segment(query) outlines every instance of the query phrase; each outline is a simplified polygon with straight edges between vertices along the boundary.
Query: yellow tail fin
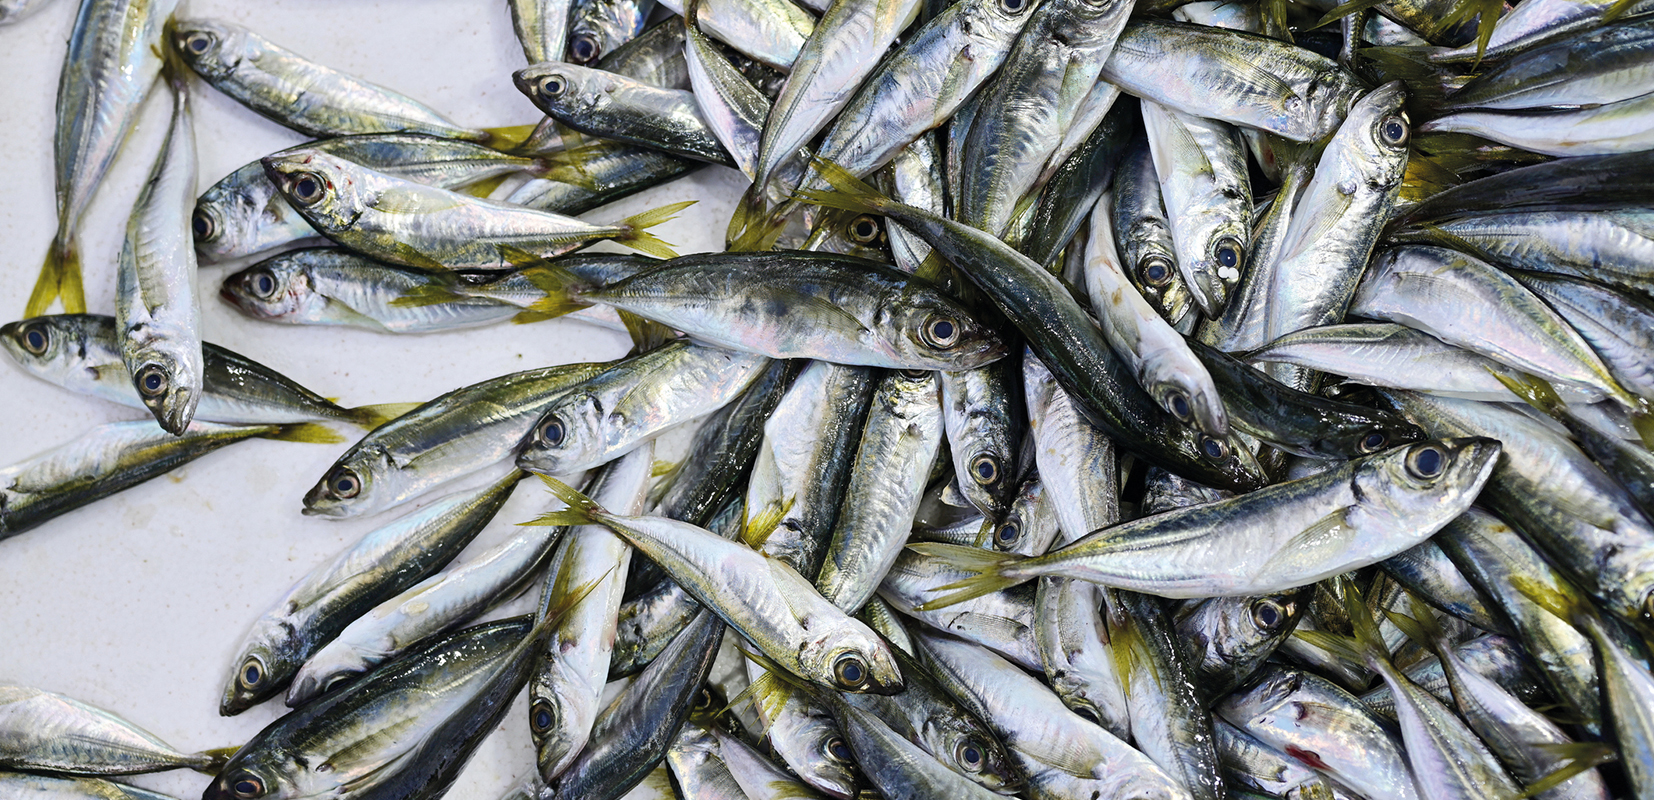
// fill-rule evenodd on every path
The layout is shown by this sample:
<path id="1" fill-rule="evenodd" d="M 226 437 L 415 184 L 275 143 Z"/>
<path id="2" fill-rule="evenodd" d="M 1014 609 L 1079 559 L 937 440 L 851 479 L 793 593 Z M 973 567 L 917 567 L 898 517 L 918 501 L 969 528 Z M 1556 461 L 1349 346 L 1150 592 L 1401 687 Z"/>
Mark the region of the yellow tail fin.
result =
<path id="1" fill-rule="evenodd" d="M 949 591 L 950 593 L 916 606 L 919 611 L 934 610 L 1003 590 L 1024 582 L 1031 577 L 1005 574 L 1027 558 L 1023 556 L 963 546 L 938 543 L 912 543 L 907 548 L 922 555 L 940 560 L 959 570 L 976 574 L 955 582 L 936 587 L 933 591 Z"/>
<path id="2" fill-rule="evenodd" d="M 24 317 L 29 318 L 43 315 L 54 300 L 61 299 L 64 313 L 85 313 L 85 303 L 80 261 L 77 244 L 71 233 L 68 239 L 54 239 L 43 264 L 38 279 L 27 304 Z"/>
<path id="3" fill-rule="evenodd" d="M 369 405 L 349 409 L 355 424 L 370 431 L 419 407 L 424 404 L 415 402 L 393 403 Z"/>
<path id="4" fill-rule="evenodd" d="M 282 441 L 321 444 L 333 444 L 345 442 L 345 437 L 325 425 L 314 423 L 297 423 L 278 426 L 269 433 L 261 434 L 261 438 Z"/>
<path id="5" fill-rule="evenodd" d="M 647 232 L 647 229 L 674 219 L 677 213 L 697 202 L 692 200 L 668 205 L 626 218 L 619 225 L 628 228 L 628 232 L 617 237 L 616 241 L 641 252 L 661 258 L 676 258 L 677 254 L 670 244 Z"/>

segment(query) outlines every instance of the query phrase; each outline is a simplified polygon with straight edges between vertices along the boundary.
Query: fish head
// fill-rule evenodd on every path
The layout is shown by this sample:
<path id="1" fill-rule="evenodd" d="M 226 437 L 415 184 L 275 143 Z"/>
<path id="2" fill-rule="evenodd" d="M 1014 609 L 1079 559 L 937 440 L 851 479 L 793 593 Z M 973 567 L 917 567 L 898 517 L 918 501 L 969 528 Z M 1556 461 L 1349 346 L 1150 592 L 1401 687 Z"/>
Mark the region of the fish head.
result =
<path id="1" fill-rule="evenodd" d="M 1030 557 L 1042 554 L 1060 535 L 1058 518 L 1038 474 L 1030 474 L 1021 484 L 1004 515 L 994 527 L 991 534 L 991 545 L 996 550 Z"/>
<path id="2" fill-rule="evenodd" d="M 1186 621 L 1179 621 L 1179 634 L 1193 641 L 1196 652 L 1205 651 L 1208 659 L 1215 658 L 1225 665 L 1245 664 L 1270 652 L 1294 630 L 1298 620 L 1307 609 L 1313 585 L 1260 596 L 1212 598 L 1202 602 Z"/>
<path id="3" fill-rule="evenodd" d="M 394 467 L 388 455 L 381 447 L 356 447 L 339 459 L 327 473 L 304 497 L 304 515 L 343 518 L 366 513 L 376 506 L 375 499 L 376 478 L 389 473 Z"/>
<path id="4" fill-rule="evenodd" d="M 172 25 L 172 44 L 188 66 L 204 78 L 210 80 L 226 78 L 241 64 L 243 54 L 248 52 L 247 44 L 250 32 L 241 26 L 213 20 L 179 20 Z"/>
<path id="5" fill-rule="evenodd" d="M 1334 133 L 1342 124 L 1353 106 L 1362 95 L 1363 87 L 1356 77 L 1336 64 L 1329 62 L 1325 69 L 1311 79 L 1302 97 L 1293 96 L 1288 103 L 1288 110 L 1297 112 L 1293 117 L 1293 138 L 1298 141 L 1317 141 Z"/>
<path id="6" fill-rule="evenodd" d="M 951 768 L 991 791 L 1006 795 L 1018 793 L 1026 786 L 1026 779 L 1002 743 L 984 729 L 978 730 L 953 720 L 931 720 L 926 721 L 920 736 L 933 742 L 934 752 Z"/>
<path id="7" fill-rule="evenodd" d="M 1344 424 L 1331 426 L 1333 434 L 1312 443 L 1311 447 L 1319 452 L 1336 457 L 1355 457 L 1379 453 L 1404 444 L 1422 441 L 1427 437 L 1421 428 L 1397 414 L 1371 408 L 1367 413 L 1377 418 L 1377 422 L 1364 422 L 1358 425 Z"/>
<path id="8" fill-rule="evenodd" d="M 896 294 L 878 312 L 877 317 L 881 322 L 878 328 L 891 331 L 886 342 L 897 357 L 912 361 L 912 368 L 960 371 L 984 366 L 1007 356 L 1010 351 L 1003 338 L 964 309 L 933 288 L 910 286 L 907 290 Z"/>
<path id="9" fill-rule="evenodd" d="M 308 221 L 323 232 L 349 229 L 370 203 L 366 190 L 357 179 L 364 169 L 345 160 L 313 149 L 295 148 L 261 159 L 266 174 L 284 198 Z"/>
<path id="10" fill-rule="evenodd" d="M 1232 692 L 1217 703 L 1214 709 L 1221 717 L 1238 728 L 1251 732 L 1261 729 L 1290 729 L 1302 715 L 1298 707 L 1303 697 L 1303 686 L 1306 676 L 1300 671 L 1269 664 L 1247 685 Z"/>
<path id="11" fill-rule="evenodd" d="M 163 429 L 180 436 L 191 422 L 200 398 L 204 378 L 201 353 L 198 346 L 192 351 L 183 341 L 156 338 L 149 341 L 126 355 L 126 362 L 134 367 L 131 371 L 131 381 L 145 407 L 149 409 Z"/>
<path id="12" fill-rule="evenodd" d="M 604 435 L 606 411 L 600 398 L 591 393 L 579 392 L 554 403 L 527 434 L 518 451 L 517 464 L 521 469 L 543 475 L 565 474 L 598 465 L 607 459 L 606 439 Z"/>
<path id="13" fill-rule="evenodd" d="M 1386 189 L 1399 184 L 1408 158 L 1411 129 L 1411 124 L 1404 109 L 1407 96 L 1404 86 L 1400 81 L 1392 81 L 1373 90 L 1360 98 L 1349 111 L 1349 121 L 1358 125 L 1358 130 L 1350 131 L 1349 136 L 1357 137 L 1350 152 L 1359 154 L 1362 171 L 1367 173 L 1368 182 L 1377 188 Z M 1342 128 L 1337 137 L 1342 138 L 1347 134 Z"/>
<path id="14" fill-rule="evenodd" d="M 1239 282 L 1246 267 L 1248 234 L 1244 220 L 1225 219 L 1206 233 L 1202 251 L 1186 253 L 1187 268 L 1183 271 L 1184 284 L 1195 302 L 1208 317 L 1219 316 Z"/>
<path id="15" fill-rule="evenodd" d="M 113 324 L 109 317 L 98 315 L 62 314 L 37 317 L 0 325 L 0 345 L 19 365 L 32 374 L 57 382 L 52 377 L 72 370 L 96 369 L 110 362 L 120 363 L 120 354 L 109 348 L 114 339 Z"/>
<path id="16" fill-rule="evenodd" d="M 902 691 L 905 686 L 900 669 L 888 645 L 873 631 L 852 617 L 847 624 L 832 627 L 815 638 L 806 640 L 799 655 L 804 677 L 845 692 L 891 695 Z"/>
<path id="17" fill-rule="evenodd" d="M 1267 485 L 1268 479 L 1251 448 L 1239 439 L 1237 429 L 1232 428 L 1227 436 L 1215 437 L 1201 432 L 1195 427 L 1178 423 L 1168 415 L 1167 424 L 1175 426 L 1170 440 L 1174 447 L 1188 454 L 1190 458 L 1207 466 L 1211 473 L 1200 478 L 1200 482 L 1214 487 L 1240 491 L 1248 491 Z"/>
<path id="18" fill-rule="evenodd" d="M 604 72 L 574 64 L 554 61 L 531 66 L 513 74 L 513 82 L 520 91 L 543 112 L 556 117 L 577 116 L 591 112 L 607 104 L 610 94 L 618 84 Z"/>
<path id="19" fill-rule="evenodd" d="M 245 638 L 226 682 L 220 705 L 221 716 L 234 716 L 276 695 L 302 663 L 290 644 L 296 640 L 292 622 L 285 616 L 271 614 L 260 618 Z"/>
<path id="20" fill-rule="evenodd" d="M 221 285 L 220 298 L 246 314 L 259 319 L 304 321 L 329 318 L 323 309 L 330 301 L 326 296 L 315 291 L 310 274 L 300 259 L 284 254 L 227 276 Z"/>
<path id="21" fill-rule="evenodd" d="M 1399 529 L 1433 532 L 1465 511 L 1491 475 L 1501 450 L 1499 440 L 1479 437 L 1430 440 L 1393 448 L 1358 462 L 1351 478 L 1352 489 L 1362 500 L 1356 513 L 1388 518 L 1392 523 L 1373 526 L 1376 535 Z"/>
<path id="22" fill-rule="evenodd" d="M 253 162 L 227 176 L 200 194 L 190 218 L 191 233 L 197 252 L 209 260 L 235 258 L 278 243 L 260 240 L 269 237 L 260 228 L 297 214 L 276 196 L 276 189 L 268 180 L 260 162 Z"/>

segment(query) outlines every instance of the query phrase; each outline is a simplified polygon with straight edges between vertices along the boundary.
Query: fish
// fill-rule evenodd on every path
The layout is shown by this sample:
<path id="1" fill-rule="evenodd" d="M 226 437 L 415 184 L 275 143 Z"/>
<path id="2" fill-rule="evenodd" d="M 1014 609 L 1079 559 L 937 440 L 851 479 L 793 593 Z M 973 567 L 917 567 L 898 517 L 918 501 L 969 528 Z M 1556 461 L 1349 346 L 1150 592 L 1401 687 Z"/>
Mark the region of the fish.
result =
<path id="1" fill-rule="evenodd" d="M 129 775 L 185 768 L 208 772 L 219 766 L 221 756 L 205 753 L 190 754 L 178 751 L 152 734 L 117 715 L 63 695 L 24 686 L 0 685 L 0 765 L 9 770 L 31 770 L 91 776 Z"/>
<path id="2" fill-rule="evenodd" d="M 601 138 L 660 150 L 676 156 L 728 166 L 737 164 L 700 111 L 692 91 L 661 88 L 623 76 L 573 64 L 556 62 L 534 65 L 513 74 L 513 83 L 542 111 L 575 130 Z"/>
<path id="3" fill-rule="evenodd" d="M 1233 128 L 1221 122 L 1195 117 L 1155 103 L 1143 103 L 1144 122 L 1176 255 L 1176 265 L 1196 304 L 1209 316 L 1218 315 L 1239 283 L 1247 262 L 1247 240 L 1251 225 L 1252 201 L 1245 156 Z"/>
<path id="4" fill-rule="evenodd" d="M 654 0 L 573 0 L 568 23 L 568 59 L 560 57 L 553 60 L 567 60 L 574 64 L 587 65 L 609 56 L 640 35 L 655 5 Z"/>
<path id="5" fill-rule="evenodd" d="M 39 800 L 175 800 L 169 796 L 137 787 L 92 777 L 52 777 L 26 773 L 5 771 L 0 773 L 0 792 L 9 795 L 33 797 Z M 0 25 L 12 20 L 0 17 Z"/>
<path id="6" fill-rule="evenodd" d="M 508 3 L 513 29 L 528 64 L 537 64 L 552 61 L 561 61 L 566 54 L 570 15 L 573 4 L 572 0 L 512 0 Z"/>
<path id="7" fill-rule="evenodd" d="M 136 124 L 142 104 L 161 74 L 165 47 L 163 26 L 176 7 L 176 0 L 107 0 L 80 3 L 59 77 L 53 144 L 57 229 L 23 316 L 34 317 L 43 314 L 54 300 L 60 300 L 64 313 L 86 312 L 78 236 L 79 226 L 100 183 Z"/>

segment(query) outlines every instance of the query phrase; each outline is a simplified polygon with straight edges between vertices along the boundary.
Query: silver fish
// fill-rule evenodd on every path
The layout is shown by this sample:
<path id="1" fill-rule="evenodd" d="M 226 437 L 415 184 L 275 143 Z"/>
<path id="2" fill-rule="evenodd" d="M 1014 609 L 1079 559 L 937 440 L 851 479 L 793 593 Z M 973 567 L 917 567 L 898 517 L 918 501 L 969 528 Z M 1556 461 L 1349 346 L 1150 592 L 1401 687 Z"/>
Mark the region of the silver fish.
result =
<path id="1" fill-rule="evenodd" d="M 185 754 L 123 718 L 62 695 L 22 686 L 0 685 L 0 767 L 88 775 L 124 775 L 184 768 L 207 770 L 217 765 L 209 754 Z"/>
<path id="2" fill-rule="evenodd" d="M 1177 266 L 1195 301 L 1209 317 L 1219 314 L 1245 270 L 1247 242 L 1251 228 L 1252 204 L 1245 157 L 1232 127 L 1222 122 L 1194 117 L 1155 103 L 1142 103 L 1145 124 L 1177 257 Z"/>

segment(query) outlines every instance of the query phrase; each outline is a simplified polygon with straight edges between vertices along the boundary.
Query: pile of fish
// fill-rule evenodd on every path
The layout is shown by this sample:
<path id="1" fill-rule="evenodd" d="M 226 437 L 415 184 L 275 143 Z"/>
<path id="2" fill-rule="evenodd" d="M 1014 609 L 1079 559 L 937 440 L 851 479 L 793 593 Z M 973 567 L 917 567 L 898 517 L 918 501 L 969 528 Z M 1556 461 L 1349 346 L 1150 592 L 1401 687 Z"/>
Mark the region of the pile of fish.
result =
<path id="1" fill-rule="evenodd" d="M 108 424 L 0 473 L 0 540 L 248 437 L 327 443 L 364 431 L 302 498 L 305 515 L 390 520 L 312 571 L 253 623 L 220 688 L 225 716 L 277 698 L 292 709 L 237 749 L 185 755 L 120 718 L 46 691 L 0 686 L 0 798 L 156 796 L 100 777 L 182 767 L 212 774 L 203 798 L 439 798 L 525 688 L 538 765 L 513 798 L 617 798 L 646 781 L 684 798 L 1400 799 L 1654 797 L 1654 7 L 1650 0 L 1261 0 L 1254 2 L 1073 0 L 662 0 L 511 0 L 510 15 L 529 66 L 510 77 L 545 120 L 525 129 L 471 129 L 404 95 L 330 68 L 234 23 L 175 15 L 172 0 L 83 0 L 61 77 L 56 145 L 59 227 L 24 318 L 0 328 L 5 350 L 24 371 L 72 391 L 151 411 L 154 420 Z M 461 387 L 416 406 L 342 407 L 249 358 L 201 340 L 197 262 L 237 264 L 221 296 L 251 318 L 407 334 L 571 316 L 628 331 L 635 349 L 615 362 L 541 366 Z M 150 88 L 171 94 L 171 127 L 128 223 L 113 316 L 86 314 L 76 229 Z M 599 207 L 714 164 L 751 179 L 731 219 L 701 220 L 728 235 L 726 251 L 680 256 L 648 228 L 694 209 L 679 203 L 616 221 Z M 205 84 L 315 141 L 264 156 L 197 193 L 189 100 Z M 467 547 L 522 484 L 546 492 L 547 512 L 486 553 Z M 687 458 L 657 463 L 656 438 L 692 429 Z M 524 590 L 539 596 L 532 614 L 478 622 Z M 710 682 L 720 651 L 739 668 Z M 39 4 L 6 0 L 0 22 Z M 632 252 L 576 252 L 607 239 Z"/>

